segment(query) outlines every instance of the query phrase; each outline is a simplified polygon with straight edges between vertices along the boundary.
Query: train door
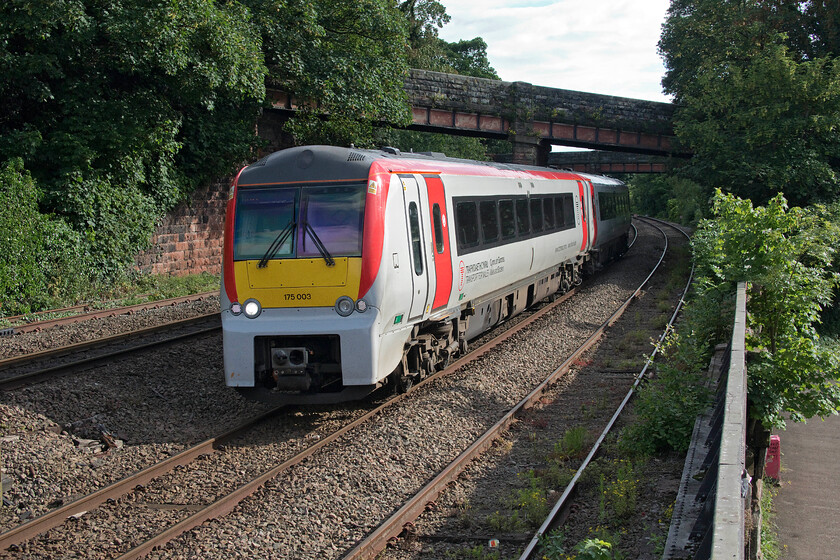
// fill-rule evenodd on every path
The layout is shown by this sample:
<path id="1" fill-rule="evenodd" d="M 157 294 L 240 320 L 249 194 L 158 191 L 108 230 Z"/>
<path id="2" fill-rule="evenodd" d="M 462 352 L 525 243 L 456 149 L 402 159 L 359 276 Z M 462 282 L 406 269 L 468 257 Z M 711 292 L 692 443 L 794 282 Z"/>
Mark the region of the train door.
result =
<path id="1" fill-rule="evenodd" d="M 578 186 L 580 205 L 580 215 L 581 223 L 582 241 L 580 251 L 585 253 L 589 248 L 589 233 L 588 206 L 587 201 L 588 197 L 584 185 L 581 181 L 577 181 Z"/>
<path id="2" fill-rule="evenodd" d="M 414 177 L 408 176 L 400 176 L 403 192 L 409 249 L 412 286 L 412 298 L 409 315 L 409 320 L 415 319 L 423 315 L 426 307 L 429 291 L 429 276 L 425 252 L 426 240 L 424 222 L 420 196 L 420 187 Z"/>
<path id="3" fill-rule="evenodd" d="M 448 228 L 448 222 L 443 183 L 439 176 L 427 176 L 425 178 L 431 215 L 432 233 L 432 250 L 435 272 L 435 291 L 432 306 L 433 311 L 446 306 L 449 300 L 451 293 L 453 277 Z"/>
<path id="4" fill-rule="evenodd" d="M 590 227 L 590 246 L 595 247 L 597 240 L 599 218 L 597 214 L 597 206 L 596 195 L 593 183 L 587 180 L 584 184 L 585 191 L 588 188 L 590 195 L 589 199 L 590 203 L 590 221 L 589 219 Z"/>

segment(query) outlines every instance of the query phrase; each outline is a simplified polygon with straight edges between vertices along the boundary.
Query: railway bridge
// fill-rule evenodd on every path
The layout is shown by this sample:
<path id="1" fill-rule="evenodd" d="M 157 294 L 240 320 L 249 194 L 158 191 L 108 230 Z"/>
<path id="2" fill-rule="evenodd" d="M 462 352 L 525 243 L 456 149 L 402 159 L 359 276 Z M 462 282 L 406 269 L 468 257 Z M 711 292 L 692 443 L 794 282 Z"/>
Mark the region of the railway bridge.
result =
<path id="1" fill-rule="evenodd" d="M 406 90 L 413 114 L 412 129 L 450 134 L 507 139 L 514 145 L 513 161 L 526 164 L 552 165 L 582 171 L 601 173 L 662 172 L 667 156 L 681 156 L 675 142 L 672 125 L 673 105 L 662 103 L 536 86 L 522 82 L 508 82 L 412 69 L 406 81 Z M 230 179 L 225 179 L 194 192 L 191 200 L 175 208 L 157 228 L 153 238 L 154 248 L 137 257 L 138 268 L 160 274 L 180 274 L 199 271 L 220 272 L 218 255 L 221 248 L 222 226 Z M 281 91 L 269 91 L 274 107 L 264 112 L 258 124 L 259 132 L 274 150 L 290 146 L 282 134 L 282 125 L 302 102 Z M 552 144 L 590 148 L 602 151 L 579 155 L 550 153 Z"/>
<path id="2" fill-rule="evenodd" d="M 412 110 L 413 124 L 408 128 L 424 131 L 510 140 L 513 146 L 513 161 L 517 163 L 547 165 L 552 144 L 657 156 L 683 156 L 676 145 L 672 123 L 674 108 L 672 104 L 537 86 L 523 82 L 512 82 L 412 69 L 404 84 Z M 271 90 L 272 108 L 264 117 L 262 124 L 271 126 L 272 118 L 293 112 L 299 101 L 283 91 Z"/>

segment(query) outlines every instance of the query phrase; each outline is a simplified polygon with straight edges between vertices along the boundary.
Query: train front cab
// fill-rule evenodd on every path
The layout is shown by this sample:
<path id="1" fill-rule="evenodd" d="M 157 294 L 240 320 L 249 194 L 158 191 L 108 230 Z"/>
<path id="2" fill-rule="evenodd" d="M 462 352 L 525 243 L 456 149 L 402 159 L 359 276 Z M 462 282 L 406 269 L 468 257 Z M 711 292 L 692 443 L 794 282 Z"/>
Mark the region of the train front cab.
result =
<path id="1" fill-rule="evenodd" d="M 226 385 L 239 388 L 249 399 L 280 401 L 285 396 L 310 395 L 310 402 L 329 402 L 356 398 L 370 391 L 376 383 L 378 309 L 359 296 L 371 273 L 363 269 L 363 232 L 372 189 L 366 180 L 250 184 L 237 182 L 229 202 L 222 295 L 222 315 Z"/>
<path id="2" fill-rule="evenodd" d="M 430 370 L 458 349 L 449 322 L 425 322 L 423 330 L 417 325 L 430 314 L 446 311 L 453 281 L 446 200 L 442 181 L 437 174 L 400 173 L 374 160 L 363 183 L 314 181 L 303 184 L 251 184 L 237 180 L 228 208 L 222 299 L 226 383 L 253 399 L 273 402 L 322 403 L 356 399 L 378 387 L 393 371 L 395 380 L 405 380 L 400 371 Z"/>

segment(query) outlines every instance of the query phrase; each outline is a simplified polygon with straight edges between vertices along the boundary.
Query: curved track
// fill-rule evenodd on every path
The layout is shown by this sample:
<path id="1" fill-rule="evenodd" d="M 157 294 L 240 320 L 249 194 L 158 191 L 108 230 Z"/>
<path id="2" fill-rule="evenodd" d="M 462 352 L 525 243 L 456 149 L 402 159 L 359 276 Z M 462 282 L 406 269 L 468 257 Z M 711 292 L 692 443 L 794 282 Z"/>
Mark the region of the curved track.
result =
<path id="1" fill-rule="evenodd" d="M 418 390 L 431 384 L 457 370 L 470 361 L 476 360 L 502 342 L 502 339 L 495 339 L 453 364 L 447 369 L 417 385 L 408 393 L 379 406 L 330 434 L 276 466 L 268 469 L 237 484 L 235 490 L 215 500 L 206 507 L 182 519 L 154 537 L 126 551 L 120 558 L 133 558 L 141 556 L 210 518 L 216 518 L 231 510 L 247 496 L 257 490 L 267 481 L 301 463 L 319 451 L 396 404 L 411 397 Z M 101 490 L 40 518 L 0 535 L 0 547 L 6 548 L 15 543 L 19 543 L 60 524 L 69 516 L 86 511 L 95 505 L 129 493 L 142 481 L 147 481 L 212 451 L 224 451 L 225 446 L 233 446 L 237 436 L 275 414 L 280 409 L 276 409 L 223 435 L 212 438 L 160 464 L 149 468 L 110 487 Z M 573 294 L 570 293 L 501 335 L 507 339 L 548 313 Z M 620 313 L 639 292 L 641 288 L 615 313 Z M 371 550 L 368 545 L 360 544 L 362 550 Z M 615 314 L 607 321 L 608 325 L 617 318 Z M 137 542 L 126 537 L 125 542 Z M 601 334 L 597 333 L 590 338 L 595 339 Z"/>
<path id="2" fill-rule="evenodd" d="M 606 426 L 592 447 L 581 465 L 555 504 L 548 516 L 521 555 L 519 560 L 529 560 L 538 557 L 539 543 L 543 535 L 556 528 L 568 514 L 569 507 L 578 481 L 592 460 L 597 454 L 601 445 L 641 382 L 650 367 L 653 363 L 659 350 L 667 335 L 671 331 L 684 302 L 685 297 L 693 280 L 694 269 L 692 265 L 691 272 L 675 309 L 658 341 L 653 351 L 636 378 L 633 384 Z M 677 231 L 689 240 L 689 236 L 685 231 L 678 227 L 658 219 L 642 218 L 652 224 L 665 236 L 667 253 L 667 235 L 656 223 L 664 225 Z"/>
<path id="3" fill-rule="evenodd" d="M 538 402 L 550 386 L 558 381 L 582 355 L 595 345 L 607 328 L 617 321 L 633 301 L 637 298 L 661 264 L 668 250 L 667 235 L 658 227 L 665 240 L 665 246 L 657 264 L 647 277 L 638 287 L 590 337 L 559 367 L 535 389 L 513 407 L 503 417 L 416 494 L 412 497 L 396 512 L 348 553 L 344 558 L 348 560 L 375 558 L 385 549 L 389 541 L 398 536 L 406 525 L 414 521 L 448 484 L 457 478 L 467 465 L 489 448 L 493 443 L 512 423 L 521 412 Z M 558 511 L 566 505 L 566 496 L 571 493 L 574 484 L 574 480 L 561 499 L 561 503 L 553 509 L 551 518 L 546 521 L 546 526 L 552 525 Z M 596 453 L 599 445 L 630 397 L 629 393 L 608 427 L 599 439 L 586 462 Z M 529 548 L 535 547 L 542 532 L 538 532 Z"/>

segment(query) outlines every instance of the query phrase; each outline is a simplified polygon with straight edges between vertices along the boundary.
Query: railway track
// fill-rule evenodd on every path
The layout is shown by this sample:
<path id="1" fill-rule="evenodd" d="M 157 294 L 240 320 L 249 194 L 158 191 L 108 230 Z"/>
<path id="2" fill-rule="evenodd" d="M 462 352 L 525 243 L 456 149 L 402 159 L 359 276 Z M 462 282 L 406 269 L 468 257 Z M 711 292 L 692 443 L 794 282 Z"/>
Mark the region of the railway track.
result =
<path id="1" fill-rule="evenodd" d="M 11 336 L 15 334 L 40 331 L 57 326 L 76 323 L 93 319 L 111 317 L 131 314 L 146 310 L 162 308 L 195 301 L 199 301 L 218 294 L 218 290 L 186 296 L 151 301 L 144 303 L 127 306 L 111 307 L 100 309 L 92 309 L 97 304 L 86 304 L 32 313 L 31 314 L 6 317 L 4 321 L 11 325 L 0 329 L 0 336 Z M 117 303 L 119 299 L 102 304 Z M 62 315 L 59 317 L 49 317 L 53 315 Z M 36 319 L 39 317 L 48 317 L 44 319 Z"/>
<path id="2" fill-rule="evenodd" d="M 184 320 L 174 321 L 137 331 L 123 333 L 102 339 L 93 340 L 35 353 L 17 356 L 0 360 L 0 391 L 9 391 L 50 379 L 83 371 L 112 361 L 116 358 L 144 350 L 220 331 L 221 327 L 218 312 Z"/>
<path id="3" fill-rule="evenodd" d="M 139 558 L 205 521 L 228 513 L 240 502 L 252 494 L 277 475 L 306 460 L 322 448 L 333 443 L 352 430 L 368 421 L 386 409 L 397 405 L 418 389 L 457 370 L 466 363 L 479 358 L 574 295 L 575 291 L 571 290 L 550 304 L 500 335 L 483 344 L 444 370 L 424 380 L 406 393 L 397 395 L 337 430 L 323 437 L 318 437 L 316 442 L 278 465 L 262 472 L 239 485 L 236 489 L 121 555 L 120 560 Z M 7 532 L 0 534 L 0 549 L 10 548 L 62 524 L 68 519 L 132 492 L 136 488 L 210 453 L 214 453 L 233 440 L 289 407 L 277 407 L 217 436 L 208 439 L 114 484 L 83 497 Z"/>
<path id="4" fill-rule="evenodd" d="M 508 411 L 505 415 L 418 492 L 405 502 L 402 507 L 344 556 L 344 560 L 355 560 L 377 558 L 385 549 L 388 543 L 399 535 L 426 510 L 427 505 L 437 499 L 441 492 L 463 472 L 470 463 L 490 448 L 497 439 L 506 431 L 522 412 L 540 402 L 550 387 L 566 374 L 575 363 L 598 342 L 608 328 L 620 318 L 632 302 L 636 299 L 659 268 L 668 250 L 667 235 L 658 226 L 654 226 L 664 235 L 665 246 L 659 261 L 644 281 L 585 342 L 581 345 L 537 387 Z M 573 494 L 577 480 L 596 453 L 648 368 L 655 356 L 654 352 L 605 429 L 591 449 L 584 462 L 552 510 L 549 516 L 531 540 L 522 555 L 521 560 L 534 558 L 542 536 L 557 525 L 559 519 L 568 514 L 569 497 Z M 668 323 L 670 327 L 679 311 L 679 305 Z"/>
<path id="5" fill-rule="evenodd" d="M 463 368 L 470 362 L 481 362 L 494 347 L 498 347 L 547 316 L 568 299 L 569 294 L 505 333 L 504 340 L 495 340 L 452 365 L 446 370 L 416 386 L 408 393 L 362 414 L 339 429 L 323 435 L 314 430 L 302 436 L 297 445 L 307 447 L 299 453 L 293 454 L 275 466 L 236 480 L 226 480 L 226 486 L 235 488 L 212 498 L 212 503 L 200 508 L 195 505 L 185 508 L 190 514 L 179 514 L 176 521 L 171 516 L 160 524 L 164 530 L 148 530 L 157 534 L 140 543 L 135 535 L 120 537 L 118 550 L 107 557 L 135 558 L 146 554 L 207 520 L 216 518 L 233 509 L 247 496 L 259 490 L 264 491 L 266 483 L 315 457 L 322 450 L 337 442 L 353 439 L 354 430 L 388 414 L 399 414 L 400 407 L 394 406 L 413 398 L 433 386 L 448 383 L 453 373 Z M 42 542 L 34 546 L 19 546 L 50 529 L 58 527 L 69 516 L 77 516 L 97 504 L 105 503 L 108 507 L 123 503 L 129 507 L 141 500 L 136 490 L 137 484 L 143 484 L 140 494 L 148 494 L 155 480 L 162 478 L 166 472 L 172 473 L 176 466 L 194 462 L 201 457 L 222 456 L 239 445 L 236 438 L 275 418 L 278 410 L 273 410 L 257 419 L 216 438 L 211 438 L 201 444 L 174 457 L 163 465 L 151 467 L 140 474 L 96 493 L 96 496 L 77 501 L 1 535 L 0 548 L 12 546 L 36 558 L 45 543 L 53 543 L 46 549 L 55 552 L 55 545 L 66 531 L 75 532 L 79 527 L 64 527 L 56 534 L 49 533 L 37 538 Z M 113 517 L 114 511 L 101 514 L 103 518 Z M 201 464 L 202 473 L 209 468 L 209 464 Z M 81 519 L 93 517 L 96 512 L 91 512 Z M 120 499 L 116 496 L 135 495 Z M 93 525 L 96 520 L 89 520 L 87 524 Z M 312 440 L 318 440 L 313 444 L 307 444 Z"/>
<path id="6" fill-rule="evenodd" d="M 568 517 L 570 513 L 571 498 L 575 494 L 577 483 L 593 459 L 599 452 L 601 446 L 655 360 L 661 345 L 668 334 L 672 329 L 681 309 L 693 279 L 693 267 L 673 312 L 653 351 L 645 362 L 627 393 L 592 447 L 582 463 L 545 520 L 520 556 L 520 560 L 530 560 L 538 557 L 541 539 L 551 531 L 558 528 Z M 656 223 L 672 228 L 689 240 L 688 234 L 682 229 L 657 219 L 646 219 L 665 235 L 664 231 Z"/>
<path id="7" fill-rule="evenodd" d="M 640 379 L 647 374 L 653 356 L 642 366 L 604 367 L 615 363 L 617 356 L 629 353 L 624 347 L 627 336 L 658 322 L 639 316 L 661 311 L 661 299 L 656 295 L 665 285 L 676 302 L 671 321 L 676 317 L 684 295 L 683 286 L 676 290 L 672 273 L 666 280 L 660 276 L 656 283 L 661 287 L 650 287 L 633 313 L 612 329 L 609 339 L 573 364 L 575 375 L 568 382 L 549 391 L 530 409 L 519 415 L 519 419 L 489 452 L 466 466 L 466 476 L 447 487 L 441 497 L 427 505 L 421 517 L 403 526 L 403 531 L 378 558 L 396 560 L 449 557 L 526 558 L 564 558 L 573 554 L 572 545 L 582 538 L 605 538 L 623 543 L 622 552 L 627 558 L 655 556 L 657 517 L 666 518 L 663 512 L 673 501 L 677 489 L 655 478 L 664 475 L 668 480 L 682 471 L 682 458 L 656 459 L 645 467 L 646 477 L 654 479 L 640 481 L 647 491 L 631 521 L 611 519 L 609 509 L 605 509 L 605 496 L 604 469 L 616 464 L 629 464 L 621 453 L 616 454 L 614 428 Z M 534 492 L 536 499 L 549 498 L 548 518 L 529 519 L 528 524 L 516 518 L 518 506 L 509 505 L 512 495 L 523 501 L 523 474 L 526 488 L 544 488 L 546 493 Z M 586 430 L 595 442 L 592 449 L 583 448 L 568 456 L 558 457 L 558 445 L 566 444 L 565 435 Z M 591 400 L 592 385 L 602 388 L 604 396 L 597 401 Z M 599 450 L 609 438 L 607 457 L 603 457 Z M 612 525 L 615 520 L 621 529 L 606 535 Z M 654 341 L 659 336 L 654 357 L 662 336 L 651 333 Z M 582 479 L 585 494 L 578 495 Z M 621 387 L 630 387 L 626 394 L 621 393 Z M 522 471 L 522 465 L 528 465 L 530 470 Z M 528 531 L 528 525 L 540 529 Z M 583 403 L 578 410 L 573 403 Z"/>

